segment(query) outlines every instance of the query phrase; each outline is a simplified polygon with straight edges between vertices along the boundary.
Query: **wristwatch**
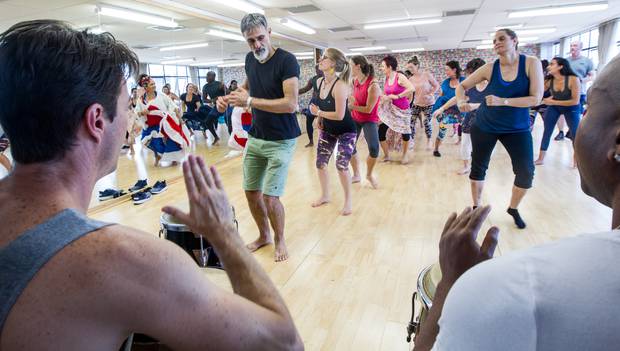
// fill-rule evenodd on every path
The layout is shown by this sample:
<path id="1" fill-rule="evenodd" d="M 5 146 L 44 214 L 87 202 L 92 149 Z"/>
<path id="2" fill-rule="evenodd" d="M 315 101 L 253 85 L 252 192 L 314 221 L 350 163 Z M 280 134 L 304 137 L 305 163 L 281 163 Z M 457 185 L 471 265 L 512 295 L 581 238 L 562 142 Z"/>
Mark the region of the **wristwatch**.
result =
<path id="1" fill-rule="evenodd" d="M 508 105 L 509 101 L 508 103 L 508 99 L 504 99 L 504 105 Z"/>
<path id="2" fill-rule="evenodd" d="M 246 106 L 247 108 L 251 108 L 251 103 L 253 98 L 252 97 L 248 97 L 247 101 L 246 102 Z"/>

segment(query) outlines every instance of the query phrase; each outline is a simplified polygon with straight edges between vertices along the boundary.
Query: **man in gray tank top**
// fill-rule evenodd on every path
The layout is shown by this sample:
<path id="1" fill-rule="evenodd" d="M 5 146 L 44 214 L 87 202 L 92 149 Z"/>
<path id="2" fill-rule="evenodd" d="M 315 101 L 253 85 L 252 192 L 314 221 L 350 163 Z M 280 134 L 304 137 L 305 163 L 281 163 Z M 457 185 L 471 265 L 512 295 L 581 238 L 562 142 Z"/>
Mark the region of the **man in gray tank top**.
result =
<path id="1" fill-rule="evenodd" d="M 128 118 L 127 103 L 129 99 L 126 79 L 138 69 L 138 58 L 127 46 L 106 33 L 99 35 L 77 31 L 65 23 L 48 19 L 18 23 L 0 35 L 0 123 L 11 141 L 15 168 L 0 184 L 0 350 L 117 350 L 133 331 L 153 336 L 175 350 L 286 350 L 303 348 L 292 319 L 279 293 L 264 271 L 248 252 L 232 224 L 230 205 L 216 170 L 206 167 L 201 159 L 191 156 L 183 165 L 191 212 L 184 213 L 174 208 L 164 208 L 196 232 L 204 234 L 214 247 L 228 274 L 234 293 L 227 292 L 211 283 L 186 253 L 174 244 L 132 228 L 90 220 L 85 216 L 95 181 L 115 170 L 119 150 L 124 138 Z"/>

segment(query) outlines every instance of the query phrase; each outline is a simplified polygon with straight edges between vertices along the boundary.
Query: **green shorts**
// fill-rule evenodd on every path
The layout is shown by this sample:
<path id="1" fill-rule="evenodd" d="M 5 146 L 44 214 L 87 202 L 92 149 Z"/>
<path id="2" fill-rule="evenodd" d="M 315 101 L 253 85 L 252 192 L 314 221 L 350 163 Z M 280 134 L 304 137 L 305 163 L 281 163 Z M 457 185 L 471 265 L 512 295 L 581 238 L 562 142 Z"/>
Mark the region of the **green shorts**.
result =
<path id="1" fill-rule="evenodd" d="M 254 138 L 250 136 L 247 142 L 244 150 L 243 165 L 243 187 L 245 191 L 262 191 L 263 194 L 271 196 L 278 197 L 283 195 L 288 173 L 289 164 L 295 149 L 296 139 L 292 139 L 275 141 L 270 141 Z"/>

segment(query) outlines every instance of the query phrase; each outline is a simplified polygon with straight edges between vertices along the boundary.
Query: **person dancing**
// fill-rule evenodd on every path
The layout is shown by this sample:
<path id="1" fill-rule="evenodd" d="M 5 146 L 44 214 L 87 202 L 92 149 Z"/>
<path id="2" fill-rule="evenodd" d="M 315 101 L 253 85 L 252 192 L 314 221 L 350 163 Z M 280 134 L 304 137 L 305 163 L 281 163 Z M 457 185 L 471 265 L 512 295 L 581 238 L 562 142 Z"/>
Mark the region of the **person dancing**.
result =
<path id="1" fill-rule="evenodd" d="M 518 39 L 516 33 L 509 29 L 501 29 L 496 32 L 493 40 L 495 51 L 499 58 L 477 70 L 464 81 L 457 86 L 456 93 L 458 108 L 463 112 L 470 112 L 471 108 L 465 96 L 465 91 L 485 80 L 490 81 L 485 91 L 487 95 L 479 108 L 471 129 L 472 148 L 471 187 L 474 209 L 480 205 L 484 181 L 493 149 L 498 141 L 503 144 L 510 156 L 515 177 L 508 213 L 512 216 L 517 228 L 524 229 L 526 224 L 519 214 L 518 207 L 527 191 L 532 185 L 534 174 L 533 145 L 529 122 L 529 107 L 539 104 L 543 95 L 543 76 L 541 63 L 538 58 L 518 53 Z"/>

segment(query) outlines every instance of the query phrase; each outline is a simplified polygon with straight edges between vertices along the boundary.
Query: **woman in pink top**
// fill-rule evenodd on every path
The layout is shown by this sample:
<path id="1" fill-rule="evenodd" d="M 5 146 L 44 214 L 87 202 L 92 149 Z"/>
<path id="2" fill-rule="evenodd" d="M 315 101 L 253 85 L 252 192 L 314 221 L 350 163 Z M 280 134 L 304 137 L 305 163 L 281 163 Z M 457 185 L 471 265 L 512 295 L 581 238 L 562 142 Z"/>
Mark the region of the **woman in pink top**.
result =
<path id="1" fill-rule="evenodd" d="M 425 132 L 427 139 L 427 144 L 426 149 L 430 150 L 432 146 L 432 111 L 435 100 L 435 93 L 440 89 L 440 85 L 431 73 L 420 69 L 420 63 L 416 55 L 407 63 L 406 68 L 413 74 L 409 79 L 414 86 L 415 92 L 412 111 L 412 133 L 411 137 L 415 139 L 416 127 L 416 122 L 418 119 L 423 121 Z"/>
<path id="2" fill-rule="evenodd" d="M 379 154 L 378 126 L 379 118 L 377 113 L 379 97 L 381 96 L 381 90 L 374 76 L 374 67 L 367 60 L 364 56 L 356 55 L 351 58 L 350 63 L 353 79 L 353 95 L 349 100 L 349 108 L 352 113 L 352 117 L 355 123 L 357 131 L 357 139 L 363 129 L 365 139 L 368 145 L 369 155 L 366 162 L 367 166 L 367 171 L 366 178 L 375 190 L 378 186 L 377 181 L 373 174 L 373 170 Z M 353 173 L 352 182 L 359 182 L 361 179 L 359 167 L 359 157 L 355 149 L 351 162 Z"/>
<path id="3" fill-rule="evenodd" d="M 382 123 L 379 126 L 379 136 L 380 144 L 385 156 L 384 161 L 390 161 L 388 143 L 387 145 L 386 136 L 388 128 L 397 133 L 401 134 L 403 143 L 402 148 L 402 157 L 401 164 L 409 164 L 408 152 L 409 150 L 409 142 L 411 135 L 411 111 L 409 107 L 410 101 L 406 98 L 413 92 L 414 88 L 410 81 L 404 75 L 397 72 L 398 63 L 395 57 L 388 55 L 382 61 L 381 65 L 386 77 L 384 88 L 385 95 L 380 98 L 381 102 L 378 109 L 378 114 Z"/>

